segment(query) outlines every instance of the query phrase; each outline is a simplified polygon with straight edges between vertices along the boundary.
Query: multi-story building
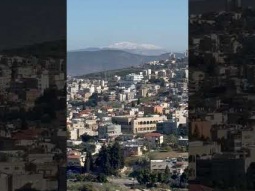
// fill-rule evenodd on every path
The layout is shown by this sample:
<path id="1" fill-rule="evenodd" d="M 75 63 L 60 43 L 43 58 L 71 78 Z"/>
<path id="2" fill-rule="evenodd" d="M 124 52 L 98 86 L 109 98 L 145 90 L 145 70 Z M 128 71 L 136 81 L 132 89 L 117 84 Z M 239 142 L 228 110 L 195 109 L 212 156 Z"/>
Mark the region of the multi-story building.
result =
<path id="1" fill-rule="evenodd" d="M 196 136 L 198 136 L 206 138 L 211 138 L 211 123 L 208 121 L 200 120 L 196 120 L 198 121 L 192 121 L 190 124 L 191 135 L 192 134 L 196 134 Z"/>
<path id="2" fill-rule="evenodd" d="M 164 173 L 164 172 L 166 168 L 166 166 L 168 166 L 170 170 L 170 173 L 173 174 L 182 174 L 186 168 L 187 168 L 188 164 L 189 163 L 185 162 L 172 163 L 171 160 L 151 160 L 150 163 L 150 170 L 153 172 L 160 172 Z"/>
<path id="3" fill-rule="evenodd" d="M 107 100 L 110 101 L 115 101 L 116 99 L 116 92 L 110 92 L 107 96 Z"/>
<path id="4" fill-rule="evenodd" d="M 163 139 L 163 135 L 159 133 L 146 133 L 144 136 L 144 137 L 147 143 L 148 141 L 149 145 L 153 147 L 153 148 L 158 147 L 162 144 L 164 140 Z"/>
<path id="5" fill-rule="evenodd" d="M 142 151 L 142 145 L 132 144 L 127 144 L 129 145 L 125 145 L 124 148 L 124 155 L 125 157 L 134 156 L 141 156 L 143 154 Z"/>
<path id="6" fill-rule="evenodd" d="M 136 82 L 140 82 L 143 78 L 143 75 L 141 74 L 135 74 L 134 73 L 126 75 L 126 78 L 124 78 L 128 81 Z"/>
<path id="7" fill-rule="evenodd" d="M 215 153 L 221 153 L 221 146 L 218 144 L 214 142 L 212 143 L 206 143 L 208 144 L 201 142 L 203 141 L 191 141 L 193 142 L 189 142 L 189 166 L 191 174 L 190 175 L 190 180 L 192 180 L 196 179 L 196 169 L 197 159 L 198 159 L 202 156 L 206 156 L 210 157 L 211 156 Z"/>
<path id="8" fill-rule="evenodd" d="M 119 125 L 108 123 L 110 124 L 106 124 L 99 126 L 98 131 L 98 135 L 100 139 L 104 138 L 109 139 L 117 137 L 121 135 L 122 134 L 121 131 L 121 125 Z"/>
<path id="9" fill-rule="evenodd" d="M 128 115 L 126 116 L 116 116 L 112 117 L 112 123 L 115 124 L 121 125 L 121 129 L 122 133 L 131 133 L 132 131 L 131 123 L 134 117 L 135 119 L 135 116 L 133 115 Z"/>
<path id="10" fill-rule="evenodd" d="M 189 139 L 188 138 L 180 137 L 178 140 L 178 145 L 181 146 L 188 146 Z"/>
<path id="11" fill-rule="evenodd" d="M 139 91 L 138 95 L 141 97 L 147 97 L 148 93 L 148 89 L 149 90 L 147 87 L 141 87 L 143 88 L 139 89 Z"/>
<path id="12" fill-rule="evenodd" d="M 122 132 L 125 133 L 131 133 L 138 134 L 151 132 L 156 131 L 156 127 L 158 122 L 167 120 L 166 116 L 152 115 L 153 116 L 141 117 L 132 116 L 128 115 L 129 116 L 118 116 L 112 117 L 112 121 L 113 123 L 121 125 Z"/>
<path id="13" fill-rule="evenodd" d="M 158 105 L 154 105 L 156 106 L 145 106 L 144 109 L 144 113 L 145 115 L 152 114 L 163 114 L 163 107 Z"/>
<path id="14" fill-rule="evenodd" d="M 144 133 L 156 131 L 157 123 L 161 121 L 166 121 L 167 119 L 167 117 L 166 116 L 152 115 L 153 116 L 143 117 L 138 117 L 133 119 L 131 123 L 131 126 L 133 133 L 137 134 L 142 133 Z"/>
<path id="15" fill-rule="evenodd" d="M 86 156 L 86 153 L 82 153 L 77 151 L 70 151 L 69 153 L 68 151 L 67 160 L 67 169 L 73 169 L 81 172 L 83 167 L 84 167 L 85 160 Z"/>

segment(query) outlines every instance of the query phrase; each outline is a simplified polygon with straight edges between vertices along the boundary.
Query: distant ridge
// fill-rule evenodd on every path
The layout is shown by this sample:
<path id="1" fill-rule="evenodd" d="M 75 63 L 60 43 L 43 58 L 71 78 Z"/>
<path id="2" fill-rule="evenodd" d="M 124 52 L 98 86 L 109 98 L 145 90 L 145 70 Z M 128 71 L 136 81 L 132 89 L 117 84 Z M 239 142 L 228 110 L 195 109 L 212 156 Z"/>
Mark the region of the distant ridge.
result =
<path id="1" fill-rule="evenodd" d="M 82 49 L 72 50 L 67 51 L 69 52 L 73 52 L 86 51 L 98 51 L 102 49 L 98 48 L 91 47 L 89 48 Z"/>
<path id="2" fill-rule="evenodd" d="M 129 53 L 142 55 L 151 56 L 158 56 L 162 54 L 168 53 L 168 51 L 161 49 L 150 49 L 152 50 L 148 49 L 125 49 L 111 48 L 107 47 L 103 48 L 95 48 L 91 47 L 91 48 L 80 49 L 76 50 L 70 50 L 67 52 L 72 52 L 89 51 L 93 51 L 110 50 L 121 50 Z"/>
<path id="3" fill-rule="evenodd" d="M 169 58 L 169 53 L 163 54 L 156 56 L 149 56 L 130 53 L 122 50 L 102 49 L 98 51 L 73 51 L 67 53 L 67 71 L 68 75 L 75 76 L 83 75 L 91 73 L 100 72 L 110 70 L 121 69 L 139 65 L 151 61 L 160 60 L 164 60 Z M 177 53 L 176 56 L 181 57 L 184 55 L 181 53 Z"/>

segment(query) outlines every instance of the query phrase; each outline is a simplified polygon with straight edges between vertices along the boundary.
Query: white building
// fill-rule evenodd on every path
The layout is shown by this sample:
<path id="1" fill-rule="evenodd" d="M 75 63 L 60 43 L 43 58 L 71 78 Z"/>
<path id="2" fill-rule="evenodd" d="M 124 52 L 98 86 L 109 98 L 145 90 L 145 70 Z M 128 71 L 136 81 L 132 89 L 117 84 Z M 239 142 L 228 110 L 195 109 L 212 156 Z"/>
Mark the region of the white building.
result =
<path id="1" fill-rule="evenodd" d="M 127 98 L 126 94 L 122 93 L 121 92 L 118 96 L 119 101 L 124 102 L 122 101 L 126 101 L 126 96 Z"/>
<path id="2" fill-rule="evenodd" d="M 30 77 L 34 74 L 33 68 L 31 66 L 28 66 L 24 67 L 18 67 L 17 70 L 17 75 L 21 76 L 25 78 Z"/>
<path id="3" fill-rule="evenodd" d="M 141 74 L 135 74 L 134 73 L 126 75 L 126 78 L 124 78 L 128 81 L 136 82 L 140 82 L 143 78 L 143 75 Z"/>
<path id="4" fill-rule="evenodd" d="M 116 137 L 122 134 L 121 131 L 121 125 L 117 125 L 109 123 L 110 124 L 104 124 L 106 125 L 99 126 L 98 130 L 98 134 L 100 139 L 105 138 L 109 138 Z"/>
<path id="5" fill-rule="evenodd" d="M 188 146 L 189 139 L 187 138 L 180 137 L 178 140 L 178 145 L 183 146 Z"/>

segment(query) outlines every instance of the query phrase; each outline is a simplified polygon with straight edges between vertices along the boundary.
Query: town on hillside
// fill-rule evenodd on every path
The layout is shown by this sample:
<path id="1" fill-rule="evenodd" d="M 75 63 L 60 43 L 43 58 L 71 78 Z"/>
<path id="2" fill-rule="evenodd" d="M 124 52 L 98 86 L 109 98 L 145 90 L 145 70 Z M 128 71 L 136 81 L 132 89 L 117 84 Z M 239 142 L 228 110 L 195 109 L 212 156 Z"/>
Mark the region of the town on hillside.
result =
<path id="1" fill-rule="evenodd" d="M 25 56 L 18 56 L 6 54 L 0 55 L 0 186 L 0 190 L 7 191 L 19 191 L 30 190 L 32 191 L 65 189 L 66 176 L 60 175 L 65 173 L 66 156 L 66 86 L 65 73 L 64 69 L 66 64 L 64 59 L 60 58 Z"/>
<path id="2" fill-rule="evenodd" d="M 189 87 L 189 153 L 189 181 L 190 189 L 194 191 L 203 190 L 255 190 L 255 184 L 254 177 L 255 167 L 255 123 L 254 84 L 255 80 L 254 75 L 255 42 L 254 37 L 254 17 L 255 13 L 254 8 L 245 8 L 241 1 L 227 1 L 225 10 L 196 14 L 191 13 L 189 23 L 190 32 L 189 67 L 190 72 Z"/>
<path id="3" fill-rule="evenodd" d="M 130 68 L 130 73 L 127 68 L 124 72 L 107 72 L 99 78 L 90 75 L 79 77 L 68 76 L 67 87 L 67 129 L 68 133 L 67 150 L 67 183 L 68 190 L 107 190 L 111 191 L 124 190 L 187 190 L 188 172 L 188 128 L 187 124 L 188 112 L 188 55 L 186 51 L 182 57 L 176 58 L 174 53 L 169 54 L 169 59 L 149 62 L 139 66 Z"/>

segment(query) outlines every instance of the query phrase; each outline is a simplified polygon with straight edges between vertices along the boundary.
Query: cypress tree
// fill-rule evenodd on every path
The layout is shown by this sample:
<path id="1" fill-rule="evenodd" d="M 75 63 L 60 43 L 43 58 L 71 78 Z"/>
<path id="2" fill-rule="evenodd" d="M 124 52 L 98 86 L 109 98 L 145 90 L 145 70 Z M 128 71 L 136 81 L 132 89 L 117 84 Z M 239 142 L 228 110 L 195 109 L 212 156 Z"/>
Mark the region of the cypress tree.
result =
<path id="1" fill-rule="evenodd" d="M 158 173 L 158 178 L 157 176 L 158 182 L 163 182 L 163 178 L 162 173 Z"/>
<path id="2" fill-rule="evenodd" d="M 104 163 L 102 165 L 103 169 L 102 167 L 103 173 L 105 173 L 106 175 L 110 175 L 111 174 L 113 170 L 111 165 L 110 160 L 109 148 L 108 147 L 104 155 Z"/>
<path id="3" fill-rule="evenodd" d="M 168 165 L 167 164 L 164 172 L 165 181 L 169 181 L 168 180 L 170 176 L 170 170 Z"/>
<path id="4" fill-rule="evenodd" d="M 111 148 L 110 149 L 111 162 L 111 166 L 115 171 L 120 169 L 124 167 L 124 159 L 123 155 L 122 150 L 118 142 L 115 142 Z"/>
<path id="5" fill-rule="evenodd" d="M 96 162 L 97 166 L 99 166 L 102 172 L 106 174 L 107 175 L 109 175 L 111 172 L 112 171 L 110 161 L 109 149 L 104 145 L 103 145 L 99 153 L 99 155 Z"/>
<path id="6" fill-rule="evenodd" d="M 158 180 L 157 174 L 153 173 L 151 174 L 150 175 L 150 180 L 151 184 L 155 184 Z"/>
<path id="7" fill-rule="evenodd" d="M 87 152 L 85 162 L 84 168 L 85 166 L 85 172 L 88 172 L 93 171 L 93 160 L 91 152 Z"/>

